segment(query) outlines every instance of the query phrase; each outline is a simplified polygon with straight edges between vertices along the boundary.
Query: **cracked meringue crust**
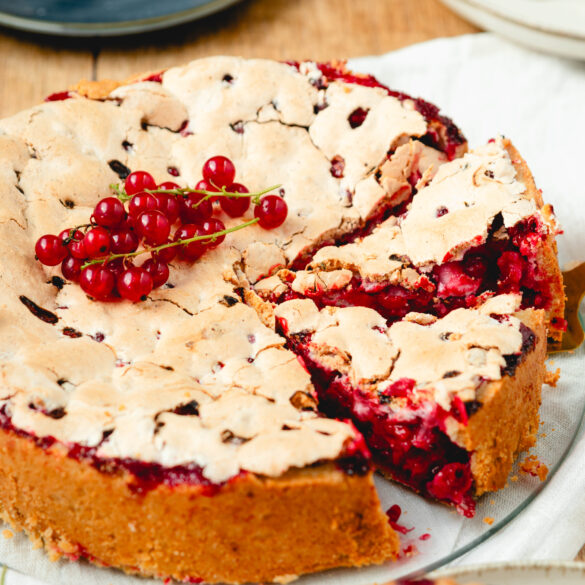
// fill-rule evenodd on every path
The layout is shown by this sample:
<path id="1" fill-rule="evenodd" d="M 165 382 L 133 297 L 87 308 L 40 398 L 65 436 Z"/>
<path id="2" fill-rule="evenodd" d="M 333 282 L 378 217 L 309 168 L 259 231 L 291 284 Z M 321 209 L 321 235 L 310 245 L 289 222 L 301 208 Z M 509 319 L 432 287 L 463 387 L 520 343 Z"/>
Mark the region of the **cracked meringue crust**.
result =
<path id="1" fill-rule="evenodd" d="M 499 139 L 454 161 L 423 169 L 410 203 L 399 217 L 392 217 L 380 223 L 369 233 L 346 245 L 329 246 L 319 249 L 304 270 L 293 273 L 285 269 L 255 284 L 254 289 L 264 299 L 276 303 L 297 298 L 311 298 L 321 307 L 358 305 L 373 308 L 391 322 L 401 319 L 410 311 L 425 312 L 441 316 L 456 308 L 477 306 L 495 294 L 514 292 L 523 294 L 523 307 L 543 308 L 546 312 L 548 336 L 557 341 L 563 334 L 564 296 L 562 278 L 557 259 L 555 237 L 558 227 L 550 206 L 545 206 L 525 163 L 508 139 Z M 413 166 L 403 166 L 410 174 Z"/>

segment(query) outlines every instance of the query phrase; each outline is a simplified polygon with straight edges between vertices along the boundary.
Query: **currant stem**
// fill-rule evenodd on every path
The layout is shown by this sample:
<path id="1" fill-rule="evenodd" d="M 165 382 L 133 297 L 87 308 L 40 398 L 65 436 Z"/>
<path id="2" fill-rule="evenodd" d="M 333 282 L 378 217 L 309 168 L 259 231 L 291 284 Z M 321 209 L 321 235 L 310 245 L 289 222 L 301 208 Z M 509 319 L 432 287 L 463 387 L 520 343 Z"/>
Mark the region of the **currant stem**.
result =
<path id="1" fill-rule="evenodd" d="M 204 197 L 191 207 L 195 208 L 205 201 L 214 197 L 226 196 L 232 198 L 249 197 L 254 205 L 258 205 L 260 200 L 261 196 L 281 187 L 281 185 L 277 184 L 261 191 L 252 193 L 234 193 L 227 191 L 224 186 L 220 191 L 199 190 L 186 187 L 182 188 L 168 190 L 164 189 L 145 189 L 144 192 L 151 194 L 170 194 L 182 196 L 192 193 L 204 195 Z M 120 187 L 118 184 L 111 184 L 110 187 L 118 199 L 123 202 L 128 202 L 131 198 Z"/>
<path id="2" fill-rule="evenodd" d="M 83 264 L 82 269 L 95 264 L 104 264 L 119 258 L 128 258 L 137 256 L 146 253 L 155 253 L 161 250 L 175 246 L 186 245 L 198 241 L 206 240 L 215 241 L 217 238 L 242 229 L 259 222 L 259 218 L 255 218 L 241 224 L 207 235 L 197 236 L 164 244 L 151 248 L 146 248 L 129 253 L 112 254 L 106 257 L 93 259 Z"/>
<path id="3" fill-rule="evenodd" d="M 133 197 L 128 195 L 127 195 L 124 190 L 120 189 L 119 185 L 115 183 L 111 183 L 110 187 L 114 193 L 115 196 L 123 203 L 127 202 L 128 201 Z"/>

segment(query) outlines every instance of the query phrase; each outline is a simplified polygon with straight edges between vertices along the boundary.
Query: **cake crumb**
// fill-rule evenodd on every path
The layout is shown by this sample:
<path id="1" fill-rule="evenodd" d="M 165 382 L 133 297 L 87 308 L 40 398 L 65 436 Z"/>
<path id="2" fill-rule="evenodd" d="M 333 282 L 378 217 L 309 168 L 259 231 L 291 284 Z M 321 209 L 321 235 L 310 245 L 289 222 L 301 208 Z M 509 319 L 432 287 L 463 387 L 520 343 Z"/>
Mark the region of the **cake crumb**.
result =
<path id="1" fill-rule="evenodd" d="M 544 383 L 552 387 L 556 387 L 558 381 L 560 377 L 560 368 L 558 368 L 554 371 L 550 371 L 546 370 L 545 373 Z"/>
<path id="2" fill-rule="evenodd" d="M 10 539 L 14 537 L 14 533 L 10 530 L 8 529 L 6 529 L 2 531 L 3 538 Z"/>
<path id="3" fill-rule="evenodd" d="M 496 503 L 494 499 L 491 499 L 489 502 L 489 504 L 493 506 Z"/>
<path id="4" fill-rule="evenodd" d="M 483 520 L 484 523 L 490 525 L 490 526 L 493 525 L 494 521 L 494 518 L 492 517 L 484 517 Z"/>
<path id="5" fill-rule="evenodd" d="M 512 475 L 514 476 L 511 476 L 510 480 L 513 482 L 517 482 L 519 478 L 518 477 L 517 475 Z"/>
<path id="6" fill-rule="evenodd" d="M 544 481 L 548 474 L 548 467 L 537 459 L 536 455 L 530 455 L 524 460 L 520 466 L 521 473 L 523 474 L 530 475 L 534 477 L 538 477 L 540 481 Z"/>

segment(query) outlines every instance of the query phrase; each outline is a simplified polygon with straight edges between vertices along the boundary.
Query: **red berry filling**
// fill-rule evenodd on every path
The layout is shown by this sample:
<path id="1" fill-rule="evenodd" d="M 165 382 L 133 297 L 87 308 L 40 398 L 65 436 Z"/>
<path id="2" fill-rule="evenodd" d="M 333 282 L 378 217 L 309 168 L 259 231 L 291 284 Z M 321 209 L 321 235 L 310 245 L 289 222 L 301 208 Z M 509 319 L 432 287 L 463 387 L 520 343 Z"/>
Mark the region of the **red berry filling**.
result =
<path id="1" fill-rule="evenodd" d="M 72 93 L 68 91 L 64 91 L 60 92 L 56 92 L 51 94 L 45 98 L 44 102 L 63 101 L 69 99 L 72 97 Z"/>
<path id="2" fill-rule="evenodd" d="M 342 289 L 308 290 L 301 294 L 290 289 L 279 295 L 268 297 L 271 302 L 278 303 L 298 298 L 311 298 L 320 309 L 326 306 L 346 307 L 351 306 L 361 306 L 374 309 L 390 323 L 402 318 L 411 311 L 428 313 L 440 317 L 457 308 L 470 308 L 479 305 L 487 294 L 520 293 L 522 297 L 522 308 L 531 307 L 547 309 L 551 307 L 553 295 L 547 275 L 540 271 L 536 258 L 538 246 L 545 236 L 541 231 L 538 221 L 534 216 L 521 221 L 508 230 L 508 239 L 496 239 L 490 236 L 485 244 L 469 249 L 462 260 L 447 262 L 437 266 L 428 274 L 421 274 L 419 288 L 409 289 L 400 286 L 366 281 L 356 276 Z M 563 322 L 552 323 L 562 329 Z"/>

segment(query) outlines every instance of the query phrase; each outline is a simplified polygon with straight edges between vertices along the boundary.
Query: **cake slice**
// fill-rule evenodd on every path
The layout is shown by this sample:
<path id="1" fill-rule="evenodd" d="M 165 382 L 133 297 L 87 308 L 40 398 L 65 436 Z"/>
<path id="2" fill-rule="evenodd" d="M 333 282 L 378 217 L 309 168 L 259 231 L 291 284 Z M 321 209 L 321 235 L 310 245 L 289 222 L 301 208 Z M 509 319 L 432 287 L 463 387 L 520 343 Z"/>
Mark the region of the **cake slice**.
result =
<path id="1" fill-rule="evenodd" d="M 539 421 L 540 392 L 545 372 L 546 337 L 543 310 L 518 311 L 520 300 L 518 296 L 502 295 L 491 299 L 478 309 L 457 309 L 442 318 L 412 312 L 401 321 L 388 326 L 385 319 L 371 309 L 362 307 L 326 307 L 320 310 L 309 298 L 286 301 L 275 308 L 277 327 L 312 374 L 322 410 L 330 416 L 352 419 L 374 454 L 378 467 L 385 475 L 410 487 L 425 496 L 454 505 L 464 515 L 473 516 L 475 496 L 504 487 L 516 454 L 534 445 Z"/>
<path id="2" fill-rule="evenodd" d="M 524 162 L 508 140 L 500 139 L 439 167 L 436 175 L 428 173 L 420 179 L 411 202 L 402 215 L 390 218 L 375 227 L 372 233 L 346 245 L 324 247 L 317 252 L 304 270 L 295 272 L 284 270 L 255 284 L 255 289 L 263 299 L 274 303 L 293 298 L 312 298 L 318 306 L 363 306 L 375 309 L 391 323 L 413 310 L 441 316 L 456 308 L 477 306 L 495 294 L 521 293 L 523 306 L 545 309 L 548 335 L 553 340 L 560 339 L 565 328 L 563 283 L 557 259 L 555 238 L 558 228 L 550 206 L 545 205 Z"/>

